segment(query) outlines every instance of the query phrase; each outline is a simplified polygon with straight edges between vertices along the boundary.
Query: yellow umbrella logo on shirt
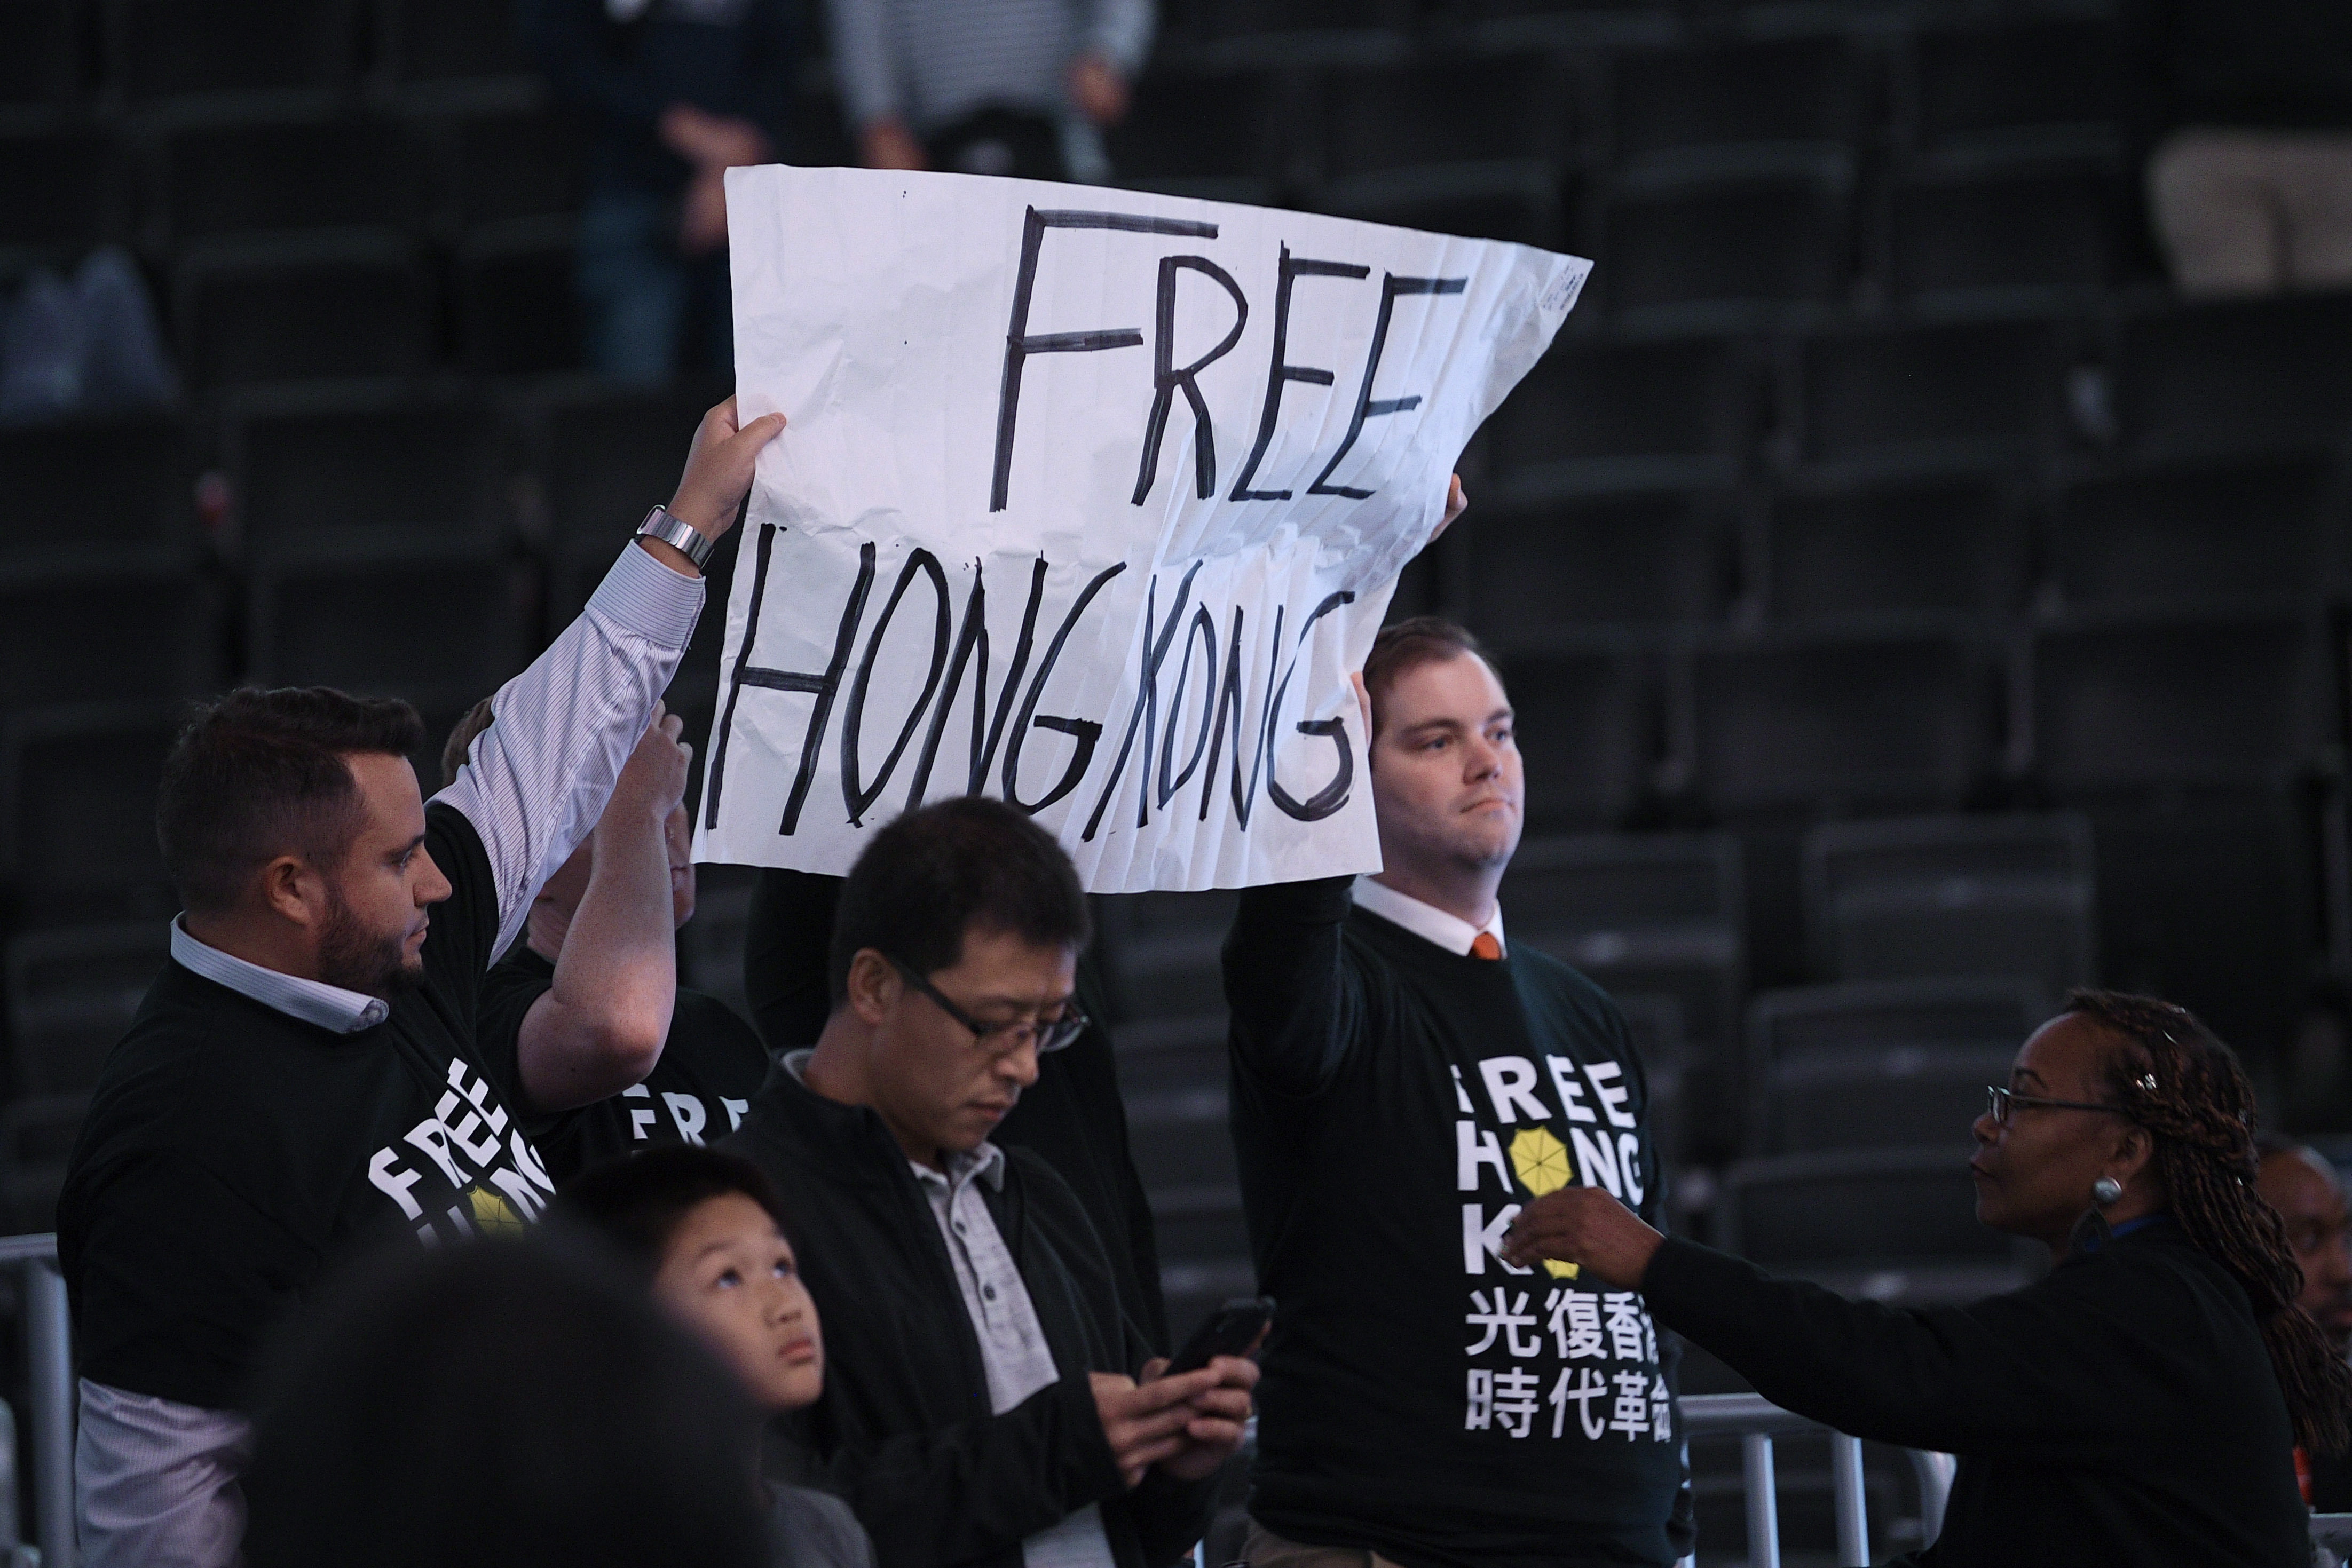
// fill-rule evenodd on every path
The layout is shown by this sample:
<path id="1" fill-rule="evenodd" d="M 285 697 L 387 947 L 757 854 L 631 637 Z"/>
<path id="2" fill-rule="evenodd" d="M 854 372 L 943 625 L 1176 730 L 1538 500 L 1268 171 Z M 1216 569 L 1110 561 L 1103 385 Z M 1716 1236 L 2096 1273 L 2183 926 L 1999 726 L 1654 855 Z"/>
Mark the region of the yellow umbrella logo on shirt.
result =
<path id="1" fill-rule="evenodd" d="M 487 1236 L 520 1235 L 530 1229 L 528 1225 L 501 1195 L 477 1183 L 465 1193 L 477 1227 Z"/>
<path id="2" fill-rule="evenodd" d="M 1509 1146 L 1510 1159 L 1521 1183 L 1534 1197 L 1541 1197 L 1571 1183 L 1572 1172 L 1569 1150 L 1549 1129 L 1532 1126 L 1517 1133 Z M 1544 1268 L 1553 1278 L 1576 1279 L 1579 1266 L 1555 1260 L 1544 1260 Z"/>

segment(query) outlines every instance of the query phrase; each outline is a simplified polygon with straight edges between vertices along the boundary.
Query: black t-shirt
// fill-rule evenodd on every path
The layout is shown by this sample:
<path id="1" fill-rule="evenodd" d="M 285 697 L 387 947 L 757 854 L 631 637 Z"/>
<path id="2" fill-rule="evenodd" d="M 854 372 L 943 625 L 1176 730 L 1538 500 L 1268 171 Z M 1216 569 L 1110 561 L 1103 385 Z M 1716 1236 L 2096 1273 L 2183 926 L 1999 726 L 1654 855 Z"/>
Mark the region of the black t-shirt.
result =
<path id="1" fill-rule="evenodd" d="M 106 1064 L 69 1161 L 58 1217 L 60 1263 L 71 1294 L 81 1375 L 100 1384 L 205 1407 L 239 1407 L 258 1340 L 309 1296 L 322 1272 L 370 1236 L 411 1234 L 434 1240 L 517 1228 L 539 1216 L 554 1187 L 534 1147 L 508 1110 L 512 1088 L 490 1071 L 474 1045 L 477 999 L 499 925 L 494 874 L 474 827 L 452 807 L 427 805 L 427 849 L 455 891 L 431 911 L 423 985 L 394 1000 L 383 1024 L 342 1035 L 284 1014 L 170 962 Z"/>
<path id="2" fill-rule="evenodd" d="M 680 986 L 677 991 L 671 1027 L 658 1063 L 644 1082 L 610 1098 L 546 1118 L 533 1126 L 534 1142 L 559 1186 L 583 1170 L 658 1144 L 705 1144 L 732 1133 L 767 1071 L 768 1057 L 753 1030 L 715 997 Z M 477 1036 L 485 1060 L 519 1082 L 519 1032 L 529 1009 L 553 984 L 553 965 L 520 941 L 484 981 Z"/>
<path id="3" fill-rule="evenodd" d="M 1663 1347 L 1640 1295 L 1575 1278 L 1567 1264 L 1519 1270 L 1499 1258 L 1503 1229 L 1528 1197 L 1573 1182 L 1606 1187 L 1659 1225 L 1664 1185 L 1648 1124 L 1644 1071 L 1615 1005 L 1584 976 L 1524 946 L 1496 961 L 1458 956 L 1360 909 L 1350 912 L 1349 878 L 1247 889 L 1224 952 L 1233 1020 L 1234 1132 L 1259 1279 L 1279 1311 L 1265 1355 L 1253 1514 L 1275 1533 L 1308 1543 L 1373 1550 L 1412 1568 L 1515 1568 L 1592 1563 L 1669 1564 L 1689 1548 L 1671 1346 Z"/>

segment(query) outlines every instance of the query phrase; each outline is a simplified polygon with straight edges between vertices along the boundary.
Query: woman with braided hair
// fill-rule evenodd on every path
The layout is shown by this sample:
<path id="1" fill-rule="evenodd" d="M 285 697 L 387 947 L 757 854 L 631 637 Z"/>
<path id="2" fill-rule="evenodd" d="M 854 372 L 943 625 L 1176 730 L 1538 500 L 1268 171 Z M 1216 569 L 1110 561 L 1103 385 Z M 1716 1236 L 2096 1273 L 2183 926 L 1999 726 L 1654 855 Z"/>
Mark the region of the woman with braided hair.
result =
<path id="1" fill-rule="evenodd" d="M 2344 1448 L 2352 1375 L 2296 1300 L 2301 1277 L 2277 1215 L 2254 1192 L 2253 1095 L 2231 1052 L 2189 1012 L 2152 998 L 2083 990 L 2026 1041 L 1974 1127 L 1978 1218 L 1990 1227 L 2046 1244 L 2055 1266 L 2035 1284 L 1960 1308 L 1909 1309 L 1848 1300 L 1806 1283 L 1772 1280 L 1744 1261 L 1653 1230 L 1600 1189 L 1570 1186 L 1537 1199 L 1521 1212 L 1503 1252 L 1520 1267 L 1549 1258 L 1575 1263 L 1612 1288 L 1643 1290 L 1652 1316 L 1717 1354 L 1778 1404 L 1863 1437 L 1960 1456 L 1941 1537 L 1906 1563 L 1932 1568 L 2186 1564 L 2305 1568 L 2312 1557 L 2291 1451 Z"/>

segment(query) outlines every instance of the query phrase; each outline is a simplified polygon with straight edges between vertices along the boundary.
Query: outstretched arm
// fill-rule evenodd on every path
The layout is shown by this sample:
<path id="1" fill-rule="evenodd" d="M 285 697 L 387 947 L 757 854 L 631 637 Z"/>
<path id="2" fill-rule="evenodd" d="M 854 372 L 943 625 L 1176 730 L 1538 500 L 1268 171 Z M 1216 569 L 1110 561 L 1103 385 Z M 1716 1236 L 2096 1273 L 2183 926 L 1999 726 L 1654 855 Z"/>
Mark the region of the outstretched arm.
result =
<path id="1" fill-rule="evenodd" d="M 678 739 L 683 720 L 659 712 L 635 747 L 592 837 L 593 856 L 588 884 L 563 934 L 551 984 L 526 1012 L 518 1035 L 518 1065 L 524 1098 L 535 1113 L 567 1110 L 605 1098 L 643 1081 L 657 1062 L 669 1031 L 676 997 L 676 928 L 667 829 L 679 809 L 691 748 Z"/>
<path id="2" fill-rule="evenodd" d="M 667 544 L 641 538 L 627 548 L 579 617 L 541 655 L 494 695 L 492 725 L 477 738 L 456 782 L 434 798 L 464 816 L 480 838 L 497 887 L 497 937 L 468 957 L 477 970 L 512 939 L 539 888 L 592 830 L 678 664 L 702 605 L 703 584 L 689 558 Z M 731 399 L 709 412 L 697 433 L 683 477 L 667 510 L 679 520 L 714 542 L 728 532 L 749 489 L 758 452 L 783 425 L 782 414 L 769 414 L 739 429 Z"/>

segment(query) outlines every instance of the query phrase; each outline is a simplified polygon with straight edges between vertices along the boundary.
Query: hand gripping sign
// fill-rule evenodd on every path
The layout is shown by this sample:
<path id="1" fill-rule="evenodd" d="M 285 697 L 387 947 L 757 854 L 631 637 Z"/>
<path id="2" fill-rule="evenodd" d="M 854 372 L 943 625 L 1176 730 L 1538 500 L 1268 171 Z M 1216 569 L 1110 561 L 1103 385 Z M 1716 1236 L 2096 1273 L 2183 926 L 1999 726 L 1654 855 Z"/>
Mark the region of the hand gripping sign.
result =
<path id="1" fill-rule="evenodd" d="M 1449 475 L 1466 440 L 1550 342 L 1591 264 L 1546 252 L 1317 216 L 1105 189 L 942 174 L 768 166 L 728 172 L 740 416 L 784 411 L 790 428 L 761 457 L 737 557 L 698 838 L 698 858 L 843 873 L 876 827 L 922 801 L 976 791 L 1013 802 L 1059 836 L 1090 891 L 1197 890 L 1377 869 L 1380 862 L 1358 709 L 1348 678 L 1366 656 L 1398 575 L 1439 524 Z"/>

